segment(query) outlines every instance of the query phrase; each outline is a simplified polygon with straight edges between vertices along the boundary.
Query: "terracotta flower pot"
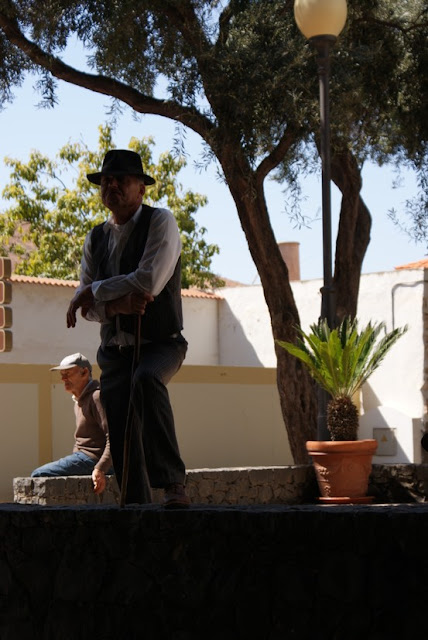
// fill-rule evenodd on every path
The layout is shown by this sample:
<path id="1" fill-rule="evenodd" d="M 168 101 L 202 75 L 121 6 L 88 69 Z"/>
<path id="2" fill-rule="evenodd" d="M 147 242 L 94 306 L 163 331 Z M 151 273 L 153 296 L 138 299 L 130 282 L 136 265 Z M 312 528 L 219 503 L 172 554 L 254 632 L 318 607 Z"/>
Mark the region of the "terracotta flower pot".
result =
<path id="1" fill-rule="evenodd" d="M 306 441 L 306 448 L 312 459 L 314 466 L 321 496 L 319 501 L 334 503 L 345 503 L 372 502 L 372 497 L 367 496 L 368 483 L 372 465 L 372 457 L 377 447 L 377 441 L 373 439 L 351 441 Z"/>

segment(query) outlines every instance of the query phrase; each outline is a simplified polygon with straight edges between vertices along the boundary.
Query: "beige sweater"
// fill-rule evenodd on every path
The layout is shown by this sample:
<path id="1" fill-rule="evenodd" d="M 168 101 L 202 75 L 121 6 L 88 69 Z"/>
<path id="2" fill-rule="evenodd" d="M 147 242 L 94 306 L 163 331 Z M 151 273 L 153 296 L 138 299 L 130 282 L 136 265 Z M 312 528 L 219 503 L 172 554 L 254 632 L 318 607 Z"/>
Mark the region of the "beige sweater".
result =
<path id="1" fill-rule="evenodd" d="M 98 462 L 94 467 L 104 472 L 110 471 L 112 465 L 107 420 L 100 399 L 99 381 L 91 379 L 82 392 L 79 398 L 73 398 L 75 403 L 76 430 L 74 435 L 75 441 L 73 452 L 81 451 Z"/>

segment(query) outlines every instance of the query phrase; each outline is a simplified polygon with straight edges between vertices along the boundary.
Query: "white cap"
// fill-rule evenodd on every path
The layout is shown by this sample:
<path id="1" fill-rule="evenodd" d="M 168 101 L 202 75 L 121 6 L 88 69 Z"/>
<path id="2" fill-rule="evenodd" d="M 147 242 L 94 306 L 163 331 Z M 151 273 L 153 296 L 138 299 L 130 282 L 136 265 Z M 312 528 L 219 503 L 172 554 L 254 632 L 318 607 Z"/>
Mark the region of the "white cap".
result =
<path id="1" fill-rule="evenodd" d="M 63 370 L 70 369 L 76 366 L 83 368 L 88 368 L 90 373 L 92 372 L 92 367 L 89 361 L 85 356 L 80 353 L 76 353 L 67 356 L 61 361 L 59 365 L 54 367 L 50 369 L 51 371 L 56 370 Z"/>

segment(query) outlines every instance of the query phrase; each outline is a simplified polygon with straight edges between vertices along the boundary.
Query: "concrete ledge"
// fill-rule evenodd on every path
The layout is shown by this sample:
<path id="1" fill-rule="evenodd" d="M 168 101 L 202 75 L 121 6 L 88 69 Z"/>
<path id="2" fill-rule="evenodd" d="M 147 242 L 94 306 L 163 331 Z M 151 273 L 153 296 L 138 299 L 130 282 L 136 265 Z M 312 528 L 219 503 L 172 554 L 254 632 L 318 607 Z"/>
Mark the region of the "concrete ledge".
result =
<path id="1" fill-rule="evenodd" d="M 212 469 L 188 470 L 186 480 L 187 490 L 192 502 L 197 503 L 225 505 L 248 504 L 293 504 L 306 502 L 316 489 L 316 483 L 312 466 L 298 466 L 254 468 Z M 115 477 L 111 475 L 107 481 L 106 491 L 100 496 L 94 495 L 90 476 L 70 476 L 53 478 L 32 478 L 25 477 L 15 478 L 13 482 L 14 502 L 21 504 L 32 504 L 45 506 L 118 504 L 120 495 Z M 163 498 L 163 490 L 153 490 L 153 503 L 161 503 Z"/>
<path id="2" fill-rule="evenodd" d="M 281 467 L 189 470 L 187 474 L 187 487 L 192 503 L 196 504 L 219 505 L 284 504 L 301 504 L 315 501 L 318 495 L 314 471 L 311 465 Z M 93 493 L 91 479 L 86 476 L 52 478 L 15 478 L 13 482 L 14 503 L 48 506 L 87 505 L 119 504 L 119 492 L 114 476 L 108 479 L 107 488 L 103 495 L 97 496 Z M 368 493 L 374 496 L 375 503 L 407 503 L 427 501 L 428 491 L 428 465 L 403 464 L 391 465 L 377 465 L 373 466 Z M 153 490 L 154 504 L 162 503 L 163 495 L 162 490 Z"/>

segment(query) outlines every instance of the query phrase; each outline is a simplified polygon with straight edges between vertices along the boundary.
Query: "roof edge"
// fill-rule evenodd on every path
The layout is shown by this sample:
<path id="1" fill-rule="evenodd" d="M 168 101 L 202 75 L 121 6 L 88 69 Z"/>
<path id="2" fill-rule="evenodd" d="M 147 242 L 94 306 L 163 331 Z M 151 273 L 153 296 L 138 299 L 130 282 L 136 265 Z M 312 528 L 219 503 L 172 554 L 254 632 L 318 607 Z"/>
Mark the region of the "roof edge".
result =
<path id="1" fill-rule="evenodd" d="M 24 284 L 29 284 L 53 286 L 76 288 L 80 285 L 79 281 L 71 280 L 64 280 L 52 278 L 39 277 L 19 275 L 13 273 L 10 279 L 12 282 L 16 282 Z M 181 289 L 182 297 L 199 298 L 221 300 L 222 296 L 218 294 L 194 288 L 189 289 Z"/>

